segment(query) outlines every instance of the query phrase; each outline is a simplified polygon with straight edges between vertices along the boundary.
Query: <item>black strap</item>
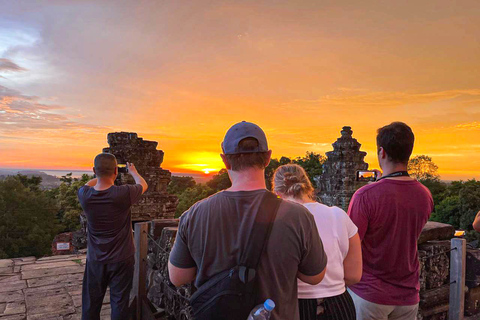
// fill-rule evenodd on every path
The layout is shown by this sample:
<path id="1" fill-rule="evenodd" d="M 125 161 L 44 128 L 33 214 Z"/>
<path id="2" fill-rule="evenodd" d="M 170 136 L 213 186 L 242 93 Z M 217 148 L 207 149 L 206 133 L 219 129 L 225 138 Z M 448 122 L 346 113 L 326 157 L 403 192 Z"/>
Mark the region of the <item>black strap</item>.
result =
<path id="1" fill-rule="evenodd" d="M 385 176 L 380 177 L 382 178 L 377 179 L 377 181 L 379 181 L 386 178 L 396 177 L 405 176 L 410 176 L 408 172 L 409 171 L 396 171 L 398 172 L 394 172 Z"/>
<path id="2" fill-rule="evenodd" d="M 256 215 L 254 224 L 245 248 L 239 261 L 240 275 L 241 280 L 245 283 L 249 282 L 254 279 L 257 267 L 260 261 L 261 256 L 267 245 L 278 210 L 281 200 L 274 194 L 270 192 L 266 192 L 263 198 Z"/>

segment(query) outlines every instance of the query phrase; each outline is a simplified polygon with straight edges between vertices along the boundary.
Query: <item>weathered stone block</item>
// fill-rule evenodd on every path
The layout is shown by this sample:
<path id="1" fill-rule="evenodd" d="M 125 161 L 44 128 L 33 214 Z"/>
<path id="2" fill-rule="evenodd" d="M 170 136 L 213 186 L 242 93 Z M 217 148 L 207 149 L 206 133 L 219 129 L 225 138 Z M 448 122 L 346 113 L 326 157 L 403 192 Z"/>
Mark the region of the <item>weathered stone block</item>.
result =
<path id="1" fill-rule="evenodd" d="M 466 285 L 470 288 L 474 288 L 480 286 L 480 249 L 467 249 L 466 258 Z"/>
<path id="2" fill-rule="evenodd" d="M 432 240 L 448 240 L 454 237 L 455 229 L 452 225 L 432 221 L 428 221 L 424 227 L 418 240 L 418 245 Z"/>
<path id="3" fill-rule="evenodd" d="M 466 293 L 465 300 L 465 314 L 469 316 L 475 315 L 480 313 L 480 287 L 475 287 L 477 288 L 472 288 Z"/>
<path id="4" fill-rule="evenodd" d="M 449 268 L 449 259 L 450 241 L 430 241 L 419 246 L 419 257 L 422 273 L 420 278 L 421 284 L 421 289 L 426 290 L 437 288 L 448 283 L 450 266 Z"/>
<path id="5" fill-rule="evenodd" d="M 148 297 L 155 306 L 165 309 L 165 312 L 170 315 L 175 319 L 192 319 L 191 314 L 191 310 L 189 304 L 189 299 L 193 291 L 193 285 L 188 285 L 177 288 L 170 283 L 168 272 L 168 258 L 176 236 L 177 228 L 169 227 L 164 227 L 159 238 L 153 243 L 152 239 L 149 245 L 149 252 L 147 258 L 148 264 L 147 279 Z"/>

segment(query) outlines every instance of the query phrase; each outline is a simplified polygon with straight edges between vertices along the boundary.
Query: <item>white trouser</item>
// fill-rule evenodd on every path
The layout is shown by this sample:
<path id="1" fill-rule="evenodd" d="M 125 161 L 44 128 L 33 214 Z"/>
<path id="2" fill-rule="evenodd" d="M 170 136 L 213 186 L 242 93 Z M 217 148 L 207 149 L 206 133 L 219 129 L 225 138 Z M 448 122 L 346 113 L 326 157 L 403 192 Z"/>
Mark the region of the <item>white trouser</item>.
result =
<path id="1" fill-rule="evenodd" d="M 386 305 L 378 304 L 371 302 L 364 299 L 355 294 L 352 290 L 348 289 L 349 292 L 353 300 L 355 305 L 356 313 L 357 320 L 415 320 L 417 316 L 419 304 L 406 306 Z"/>

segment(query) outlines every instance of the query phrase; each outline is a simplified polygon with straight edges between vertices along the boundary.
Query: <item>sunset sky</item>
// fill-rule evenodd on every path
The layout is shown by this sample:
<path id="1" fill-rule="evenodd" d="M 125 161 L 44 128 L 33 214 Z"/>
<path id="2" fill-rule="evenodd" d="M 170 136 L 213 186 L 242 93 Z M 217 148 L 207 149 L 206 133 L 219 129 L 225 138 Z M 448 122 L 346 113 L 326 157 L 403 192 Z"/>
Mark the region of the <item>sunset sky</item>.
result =
<path id="1" fill-rule="evenodd" d="M 443 179 L 480 178 L 480 4 L 478 0 L 394 1 L 202 1 L 178 1 L 162 0 L 140 1 L 18 1 L 0 2 L 0 168 L 72 169 L 91 168 L 92 158 L 106 146 L 107 132 L 131 131 L 146 139 L 159 141 L 159 149 L 166 151 L 163 167 L 175 172 L 193 172 L 222 169 L 220 144 L 226 131 L 233 123 L 243 120 L 255 122 L 265 129 L 274 156 L 301 156 L 307 151 L 328 152 L 345 124 L 352 126 L 355 138 L 361 143 L 371 167 L 378 167 L 375 155 L 376 128 L 397 120 L 409 123 L 416 135 L 414 154 L 429 154 L 438 165 Z"/>

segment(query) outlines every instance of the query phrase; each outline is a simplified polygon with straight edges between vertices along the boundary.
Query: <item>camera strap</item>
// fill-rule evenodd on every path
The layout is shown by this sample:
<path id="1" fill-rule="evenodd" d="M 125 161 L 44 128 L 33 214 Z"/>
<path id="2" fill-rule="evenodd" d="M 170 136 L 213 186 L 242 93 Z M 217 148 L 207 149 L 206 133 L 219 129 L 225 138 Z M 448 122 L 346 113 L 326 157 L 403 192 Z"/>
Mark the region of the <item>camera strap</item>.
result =
<path id="1" fill-rule="evenodd" d="M 379 181 L 386 178 L 398 177 L 405 176 L 410 176 L 408 172 L 406 171 L 396 171 L 398 172 L 394 172 L 385 176 L 380 177 L 382 178 L 377 179 L 377 181 Z"/>

